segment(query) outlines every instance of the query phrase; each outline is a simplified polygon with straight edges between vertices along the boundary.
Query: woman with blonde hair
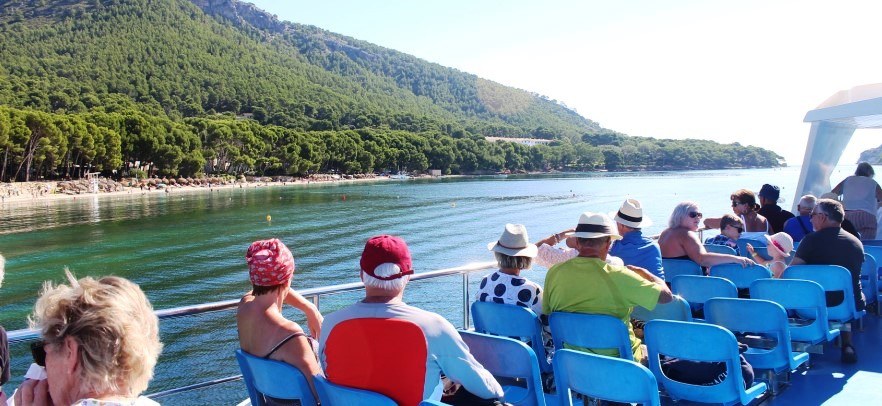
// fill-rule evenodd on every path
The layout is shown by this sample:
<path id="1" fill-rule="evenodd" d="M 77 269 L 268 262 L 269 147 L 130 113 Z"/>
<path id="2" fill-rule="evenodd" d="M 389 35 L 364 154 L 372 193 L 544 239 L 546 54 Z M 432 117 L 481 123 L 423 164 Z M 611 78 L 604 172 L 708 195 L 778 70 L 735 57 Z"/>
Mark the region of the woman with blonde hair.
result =
<path id="1" fill-rule="evenodd" d="M 26 380 L 13 397 L 17 406 L 40 405 L 115 406 L 126 405 L 157 405 L 152 400 L 139 396 L 147 387 L 162 348 L 159 338 L 159 323 L 147 298 L 137 285 L 123 278 L 110 276 L 97 279 L 86 277 L 78 280 L 67 270 L 68 285 L 46 283 L 36 304 L 31 324 L 41 332 L 42 340 L 32 345 L 36 364 L 45 367 L 46 380 Z"/>
<path id="2" fill-rule="evenodd" d="M 703 216 L 695 202 L 682 202 L 676 206 L 669 220 L 669 227 L 661 233 L 658 241 L 663 259 L 687 259 L 706 267 L 720 264 L 735 263 L 745 266 L 755 264 L 751 259 L 731 255 L 712 253 L 707 252 L 705 248 L 698 238 L 697 232 Z"/>

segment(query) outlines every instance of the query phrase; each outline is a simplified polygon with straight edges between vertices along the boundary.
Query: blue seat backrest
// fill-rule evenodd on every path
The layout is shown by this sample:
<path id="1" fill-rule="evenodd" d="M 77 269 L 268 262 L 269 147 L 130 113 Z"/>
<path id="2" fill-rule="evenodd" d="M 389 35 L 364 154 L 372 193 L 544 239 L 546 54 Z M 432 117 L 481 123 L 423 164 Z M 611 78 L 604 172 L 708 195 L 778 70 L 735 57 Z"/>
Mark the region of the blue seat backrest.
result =
<path id="1" fill-rule="evenodd" d="M 685 275 L 703 275 L 703 271 L 700 265 L 690 260 L 682 259 L 662 259 L 665 275 L 665 279 L 669 284 L 676 276 Z"/>
<path id="2" fill-rule="evenodd" d="M 283 400 L 299 400 L 302 406 L 315 406 L 317 403 L 305 377 L 297 368 L 284 362 L 257 357 L 238 349 L 235 354 L 253 406 L 262 406 L 266 404 L 266 397 Z"/>
<path id="3" fill-rule="evenodd" d="M 555 351 L 562 349 L 566 345 L 577 347 L 595 349 L 617 349 L 620 357 L 632 361 L 633 357 L 628 329 L 621 319 L 608 315 L 561 312 L 555 312 L 550 315 L 550 324 Z"/>
<path id="4" fill-rule="evenodd" d="M 867 246 L 882 246 L 882 240 L 861 240 L 862 244 L 866 247 Z"/>
<path id="5" fill-rule="evenodd" d="M 716 244 L 703 244 L 707 252 L 712 253 L 724 254 L 733 255 L 737 255 L 737 251 L 733 248 L 728 246 Z"/>
<path id="6" fill-rule="evenodd" d="M 516 337 L 522 340 L 528 340 L 540 363 L 539 365 L 543 372 L 551 372 L 551 365 L 548 360 L 541 333 L 542 327 L 538 316 L 530 309 L 515 305 L 476 301 L 471 304 L 471 312 L 476 332 L 508 337 Z"/>
<path id="7" fill-rule="evenodd" d="M 791 345 L 791 338 L 786 310 L 779 304 L 768 300 L 748 299 L 716 298 L 705 303 L 705 321 L 724 327 L 733 332 L 758 334 L 765 338 L 773 339 L 777 344 L 771 349 L 759 349 L 751 348 L 745 355 L 747 359 L 755 369 L 762 369 L 773 370 L 777 372 L 797 368 L 793 361 L 794 356 Z M 802 362 L 808 361 L 807 355 L 799 355 Z"/>
<path id="8" fill-rule="evenodd" d="M 751 255 L 746 246 L 749 243 L 761 257 L 767 260 L 771 259 L 767 252 L 767 242 L 763 240 L 759 240 L 747 238 L 742 238 L 735 241 L 738 247 L 738 251 L 739 255 L 750 259 Z"/>
<path id="9" fill-rule="evenodd" d="M 683 275 L 675 278 L 672 282 L 672 292 L 679 295 L 691 304 L 702 304 L 711 298 L 722 297 L 727 297 L 736 298 L 738 293 L 736 286 L 728 280 L 723 278 L 710 276 L 705 276 Z"/>
<path id="10" fill-rule="evenodd" d="M 769 300 L 779 304 L 786 310 L 798 311 L 799 316 L 806 320 L 814 320 L 809 324 L 790 325 L 791 341 L 803 342 L 812 345 L 822 342 L 831 340 L 840 334 L 838 329 L 830 330 L 829 326 L 825 296 L 823 288 L 817 283 L 809 280 L 785 279 L 761 279 L 753 282 L 750 288 L 751 298 Z"/>
<path id="11" fill-rule="evenodd" d="M 640 306 L 635 306 L 632 312 L 631 317 L 639 320 L 646 321 L 658 319 L 685 321 L 692 321 L 691 309 L 688 302 L 676 294 L 671 302 L 663 304 L 657 304 L 653 310 L 648 310 Z"/>
<path id="12" fill-rule="evenodd" d="M 526 383 L 526 390 L 517 386 L 504 386 L 506 402 L 519 406 L 545 406 L 545 401 L 537 357 L 530 347 L 520 341 L 509 338 L 479 333 L 464 331 L 459 331 L 460 335 L 477 361 L 495 377 L 521 379 Z"/>
<path id="13" fill-rule="evenodd" d="M 864 312 L 856 310 L 854 298 L 855 293 L 853 289 L 851 274 L 846 268 L 835 265 L 798 265 L 788 267 L 783 273 L 782 278 L 787 279 L 799 279 L 810 280 L 816 282 L 824 288 L 825 292 L 838 291 L 844 292 L 845 299 L 838 306 L 828 307 L 828 319 L 832 321 L 844 322 L 860 318 Z"/>
<path id="14" fill-rule="evenodd" d="M 554 371 L 558 395 L 561 400 L 561 405 L 572 406 L 572 397 L 566 392 L 573 391 L 594 398 L 615 402 L 628 403 L 636 403 L 655 406 L 660 404 L 659 394 L 657 382 L 653 374 L 645 367 L 633 361 L 564 349 L 556 352 L 554 358 Z"/>
<path id="15" fill-rule="evenodd" d="M 396 402 L 392 399 L 376 392 L 342 386 L 331 383 L 327 379 L 322 376 L 315 376 L 314 379 L 315 386 L 322 405 L 354 405 L 377 406 L 397 406 Z"/>
<path id="16" fill-rule="evenodd" d="M 773 276 L 771 271 L 767 268 L 761 265 L 755 265 L 744 267 L 739 264 L 722 264 L 711 267 L 709 272 L 710 276 L 721 277 L 733 282 L 738 289 L 748 289 L 753 281 L 759 279 L 771 278 Z"/>
<path id="17" fill-rule="evenodd" d="M 704 403 L 720 403 L 728 405 L 740 402 L 746 405 L 765 391 L 767 386 L 763 383 L 758 383 L 745 391 L 740 362 L 738 344 L 733 334 L 724 328 L 710 324 L 662 320 L 654 320 L 647 323 L 645 329 L 645 340 L 649 354 L 649 368 L 671 397 L 677 400 L 681 399 Z M 662 373 L 659 357 L 660 354 L 687 360 L 703 362 L 724 362 L 727 369 L 727 375 L 719 384 L 708 386 L 693 385 L 672 380 Z"/>
<path id="18" fill-rule="evenodd" d="M 879 293 L 878 290 L 878 262 L 872 254 L 865 253 L 861 271 L 861 276 L 862 290 L 868 304 L 877 302 Z"/>

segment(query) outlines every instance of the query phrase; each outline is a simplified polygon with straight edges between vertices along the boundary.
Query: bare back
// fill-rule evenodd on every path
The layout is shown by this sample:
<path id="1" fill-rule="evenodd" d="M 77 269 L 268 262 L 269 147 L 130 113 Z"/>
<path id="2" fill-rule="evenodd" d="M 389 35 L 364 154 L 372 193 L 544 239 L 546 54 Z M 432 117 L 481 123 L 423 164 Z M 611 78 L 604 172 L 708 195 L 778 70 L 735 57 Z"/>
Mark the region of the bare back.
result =
<path id="1" fill-rule="evenodd" d="M 663 258 L 674 258 L 686 256 L 697 263 L 701 253 L 704 249 L 698 240 L 697 234 L 682 227 L 670 228 L 663 231 L 660 236 L 658 242 L 661 252 Z"/>
<path id="2" fill-rule="evenodd" d="M 237 323 L 240 346 L 242 350 L 258 357 L 265 357 L 279 344 L 284 340 L 294 334 L 303 334 L 303 329 L 296 323 L 285 318 L 278 310 L 275 303 L 264 300 L 257 300 L 255 296 L 245 295 L 239 305 L 237 315 Z M 291 338 L 271 354 L 268 358 L 288 363 L 296 367 L 311 381 L 313 375 L 320 373 L 320 369 L 312 346 L 305 334 Z"/>

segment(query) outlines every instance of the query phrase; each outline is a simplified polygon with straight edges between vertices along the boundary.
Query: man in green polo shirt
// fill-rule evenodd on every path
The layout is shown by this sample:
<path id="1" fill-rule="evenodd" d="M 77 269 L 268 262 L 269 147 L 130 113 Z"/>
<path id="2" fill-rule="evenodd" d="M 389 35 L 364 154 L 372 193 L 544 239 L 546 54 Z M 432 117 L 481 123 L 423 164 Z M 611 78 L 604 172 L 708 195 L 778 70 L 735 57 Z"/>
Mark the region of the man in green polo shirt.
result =
<path id="1" fill-rule="evenodd" d="M 645 357 L 640 340 L 635 336 L 629 319 L 634 306 L 638 305 L 651 310 L 658 304 L 673 301 L 672 294 L 664 281 L 645 269 L 633 266 L 628 267 L 611 265 L 605 263 L 612 241 L 623 238 L 616 233 L 612 222 L 605 214 L 586 212 L 580 216 L 579 223 L 573 236 L 577 238 L 576 248 L 579 252 L 579 256 L 554 266 L 547 272 L 543 302 L 543 313 L 550 314 L 554 311 L 611 315 L 620 319 L 628 327 L 632 350 L 635 361 L 643 361 Z M 592 352 L 605 355 L 618 356 L 618 350 L 594 349 L 586 349 Z"/>

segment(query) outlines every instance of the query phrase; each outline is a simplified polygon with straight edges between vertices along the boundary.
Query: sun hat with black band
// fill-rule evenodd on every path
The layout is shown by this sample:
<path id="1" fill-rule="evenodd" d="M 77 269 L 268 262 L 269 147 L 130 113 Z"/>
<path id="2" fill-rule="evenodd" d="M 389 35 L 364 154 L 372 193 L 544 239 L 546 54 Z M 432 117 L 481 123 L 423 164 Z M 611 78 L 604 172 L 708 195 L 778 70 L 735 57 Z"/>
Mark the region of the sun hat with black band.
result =
<path id="1" fill-rule="evenodd" d="M 488 244 L 488 250 L 501 253 L 510 256 L 519 256 L 535 258 L 538 252 L 538 247 L 534 244 L 530 244 L 527 231 L 524 225 L 518 224 L 506 224 L 503 233 L 497 241 Z"/>
<path id="2" fill-rule="evenodd" d="M 607 215 L 600 213 L 585 212 L 580 217 L 579 222 L 573 234 L 574 237 L 583 238 L 594 238 L 609 237 L 614 240 L 618 240 L 622 238 L 618 233 L 612 221 Z"/>
<path id="3" fill-rule="evenodd" d="M 610 216 L 617 222 L 625 226 L 638 229 L 653 225 L 651 219 L 644 215 L 641 203 L 637 199 L 628 198 L 622 205 L 618 211 L 610 214 Z"/>

